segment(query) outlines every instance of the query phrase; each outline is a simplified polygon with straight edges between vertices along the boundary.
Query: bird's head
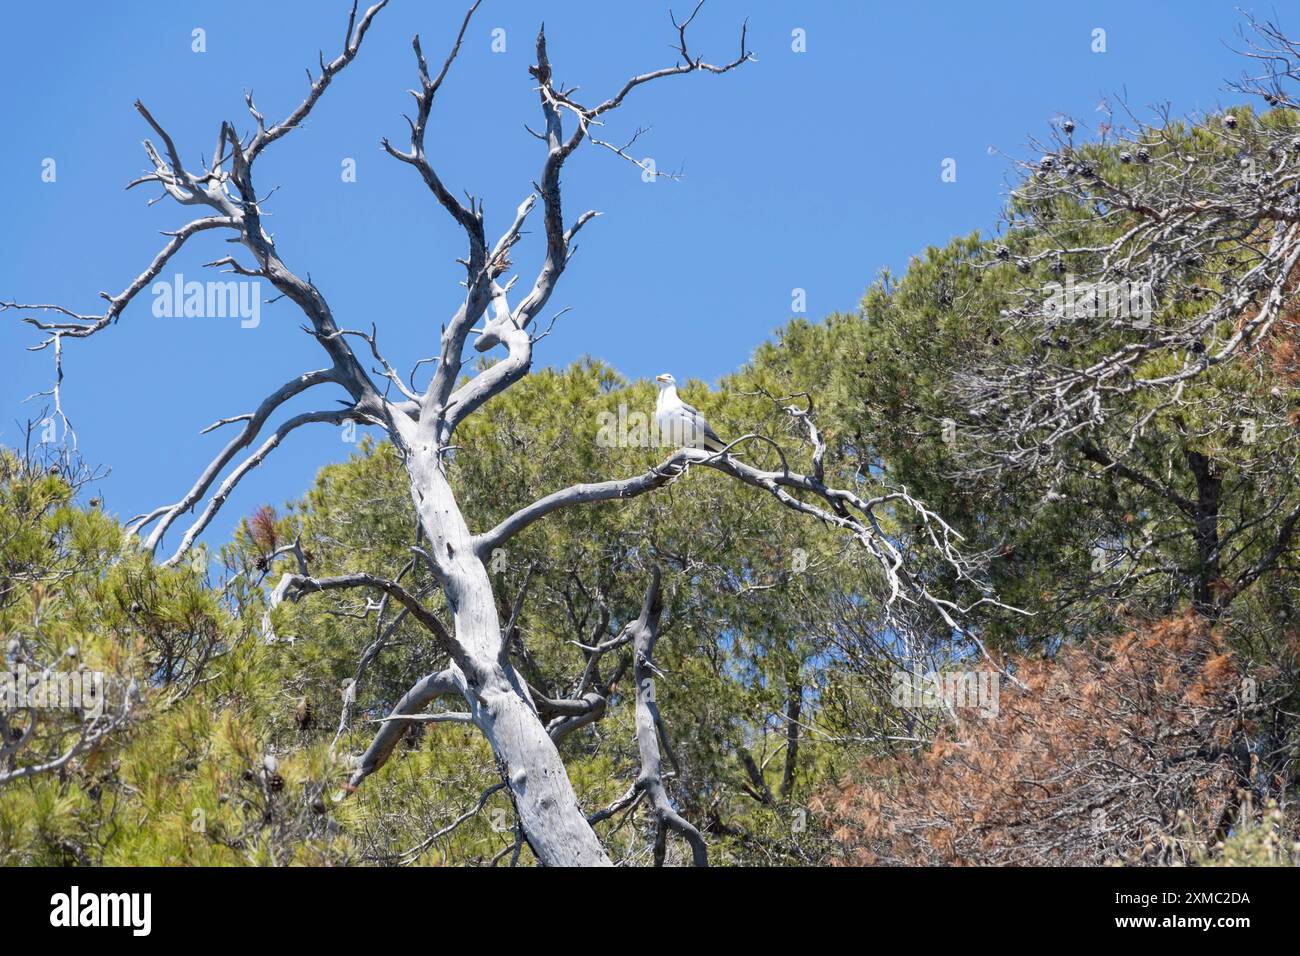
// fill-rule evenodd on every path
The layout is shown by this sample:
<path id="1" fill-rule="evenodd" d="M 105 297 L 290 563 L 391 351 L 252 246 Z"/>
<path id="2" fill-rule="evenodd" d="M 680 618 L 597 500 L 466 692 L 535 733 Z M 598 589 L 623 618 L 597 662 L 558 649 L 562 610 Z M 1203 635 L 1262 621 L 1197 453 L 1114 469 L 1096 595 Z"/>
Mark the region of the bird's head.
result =
<path id="1" fill-rule="evenodd" d="M 663 373 L 655 377 L 656 381 L 661 390 L 668 387 L 677 385 L 673 375 L 669 373 Z"/>

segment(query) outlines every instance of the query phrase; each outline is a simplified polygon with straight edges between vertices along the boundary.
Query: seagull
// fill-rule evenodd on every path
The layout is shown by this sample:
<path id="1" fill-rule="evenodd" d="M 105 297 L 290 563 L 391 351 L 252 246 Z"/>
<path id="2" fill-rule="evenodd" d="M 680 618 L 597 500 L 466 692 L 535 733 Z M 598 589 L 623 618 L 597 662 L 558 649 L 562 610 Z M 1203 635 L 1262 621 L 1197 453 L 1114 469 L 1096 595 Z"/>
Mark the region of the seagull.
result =
<path id="1" fill-rule="evenodd" d="M 727 445 L 714 431 L 705 418 L 697 409 L 681 400 L 677 394 L 675 378 L 669 372 L 656 376 L 659 389 L 656 405 L 655 418 L 660 434 L 679 444 L 689 447 L 706 449 L 711 452 L 722 452 Z"/>

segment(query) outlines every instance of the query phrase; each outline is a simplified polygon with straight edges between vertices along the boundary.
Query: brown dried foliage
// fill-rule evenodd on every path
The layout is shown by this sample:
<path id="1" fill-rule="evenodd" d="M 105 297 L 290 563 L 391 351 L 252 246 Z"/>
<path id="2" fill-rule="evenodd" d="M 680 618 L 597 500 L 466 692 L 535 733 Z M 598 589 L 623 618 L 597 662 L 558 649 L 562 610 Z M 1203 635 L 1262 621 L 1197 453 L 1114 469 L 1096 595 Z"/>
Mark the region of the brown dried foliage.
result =
<path id="1" fill-rule="evenodd" d="M 1173 863 L 1200 857 L 1235 822 L 1244 787 L 1269 789 L 1251 748 L 1257 728 L 1251 718 L 1257 679 L 1200 618 L 1190 616 L 1158 622 L 1105 644 L 1065 648 L 1052 659 L 1020 660 L 1015 671 L 1024 691 L 1004 681 L 998 713 L 992 717 L 962 716 L 954 729 L 925 752 L 872 761 L 833 793 L 823 794 L 816 808 L 827 820 L 847 862 L 857 864 L 1077 865 Z"/>
<path id="2" fill-rule="evenodd" d="M 278 536 L 276 527 L 277 517 L 274 508 L 268 505 L 263 505 L 258 508 L 248 520 L 249 533 L 255 544 L 265 553 L 273 552 L 278 547 Z"/>

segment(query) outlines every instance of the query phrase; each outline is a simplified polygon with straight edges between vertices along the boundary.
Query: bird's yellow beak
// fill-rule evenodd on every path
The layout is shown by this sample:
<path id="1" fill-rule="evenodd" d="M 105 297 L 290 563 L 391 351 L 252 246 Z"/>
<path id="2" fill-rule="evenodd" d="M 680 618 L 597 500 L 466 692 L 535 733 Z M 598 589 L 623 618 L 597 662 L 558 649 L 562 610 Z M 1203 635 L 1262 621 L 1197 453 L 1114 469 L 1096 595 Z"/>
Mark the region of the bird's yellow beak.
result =
<path id="1" fill-rule="evenodd" d="M 656 381 L 663 382 L 667 381 L 667 375 L 661 374 L 656 376 Z"/>

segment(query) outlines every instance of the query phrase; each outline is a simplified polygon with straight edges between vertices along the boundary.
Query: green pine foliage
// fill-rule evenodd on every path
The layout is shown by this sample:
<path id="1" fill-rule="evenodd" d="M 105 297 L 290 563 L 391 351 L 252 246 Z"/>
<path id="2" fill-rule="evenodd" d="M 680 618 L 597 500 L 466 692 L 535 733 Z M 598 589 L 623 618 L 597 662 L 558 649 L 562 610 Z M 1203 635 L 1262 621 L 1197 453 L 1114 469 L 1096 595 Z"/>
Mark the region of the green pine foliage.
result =
<path id="1" fill-rule="evenodd" d="M 0 627 L 8 667 L 103 673 L 118 725 L 81 750 L 85 715 L 71 710 L 0 712 L 0 861 L 22 865 L 477 865 L 533 862 L 526 844 L 517 847 L 512 808 L 487 743 L 470 724 L 413 723 L 388 763 L 353 792 L 347 777 L 384 717 L 412 684 L 448 661 L 436 637 L 377 595 L 356 589 L 309 595 L 268 612 L 268 592 L 301 555 L 318 578 L 362 571 L 400 581 L 445 621 L 446 604 L 423 560 L 405 472 L 391 445 L 363 440 L 347 460 L 325 467 L 300 499 L 255 511 L 226 546 L 166 570 L 155 563 L 102 505 L 84 501 L 82 474 L 68 463 L 0 450 Z M 1001 605 L 978 605 L 967 623 L 993 654 L 1051 654 L 1068 641 L 1111 636 L 1185 612 L 1203 576 L 1191 518 L 1174 500 L 1196 495 L 1196 462 L 1211 461 L 1223 480 L 1218 510 L 1242 529 L 1216 559 L 1216 589 L 1270 557 L 1263 571 L 1215 605 L 1231 653 L 1269 668 L 1270 713 L 1249 718 L 1268 729 L 1273 758 L 1293 752 L 1296 546 L 1270 551 L 1299 500 L 1293 431 L 1270 429 L 1251 442 L 1209 426 L 1224 408 L 1265 421 L 1299 393 L 1276 358 L 1295 325 L 1252 355 L 1207 371 L 1174 407 L 1134 393 L 1113 417 L 1118 427 L 1151 415 L 1132 456 L 1170 495 L 1098 463 L 1080 443 L 1063 443 L 1044 466 L 1018 473 L 985 467 L 987 449 L 963 441 L 963 376 L 993 360 L 1028 360 L 1042 344 L 1008 335 L 1001 315 L 1025 283 L 1053 281 L 1045 261 L 1030 277 L 998 254 L 1005 242 L 1025 257 L 1063 240 L 1021 228 L 1005 241 L 963 236 L 914 258 L 904 276 L 881 275 L 854 312 L 789 322 L 715 389 L 688 382 L 681 389 L 726 439 L 758 434 L 780 445 L 795 471 L 813 467 L 802 426 L 785 407 L 810 408 L 826 445 L 827 484 L 861 491 L 902 486 L 958 529 Z M 511 658 L 537 695 L 567 698 L 584 670 L 580 646 L 610 637 L 637 614 L 651 564 L 664 570 L 665 608 L 656 658 L 669 790 L 679 811 L 705 834 L 713 864 L 796 865 L 836 861 L 840 850 L 817 799 L 864 766 L 914 758 L 937 728 L 915 725 L 888 692 L 905 641 L 942 667 L 972 660 L 975 645 L 921 607 L 888 622 L 881 613 L 881 572 L 843 535 L 709 469 L 693 469 L 653 495 L 559 511 L 516 537 L 489 561 L 502 621 L 514 620 Z M 470 527 L 487 530 L 524 503 L 573 483 L 640 474 L 668 455 L 650 442 L 654 388 L 590 359 L 563 369 L 538 369 L 463 423 L 447 465 Z M 639 774 L 627 648 L 601 664 L 611 689 L 605 715 L 563 739 L 561 749 L 581 804 L 590 814 L 618 800 Z M 1276 807 L 1242 818 L 1199 862 L 1293 863 L 1294 821 Z M 912 514 L 882 509 L 881 528 L 931 590 L 968 605 L 985 593 L 927 550 Z M 637 807 L 596 825 L 613 859 L 649 863 L 653 836 L 647 812 Z M 1119 340 L 1102 334 L 1051 346 L 1082 362 L 1113 349 Z M 1109 148 L 1086 146 L 1080 155 L 1119 177 L 1144 175 Z M 1045 210 L 1082 242 L 1106 238 L 1064 206 Z M 773 445 L 750 438 L 736 452 L 761 468 L 781 465 Z M 1152 546 L 1099 568 L 1096 553 L 1145 536 Z M 1184 130 L 1190 149 L 1222 147 L 1200 126 Z M 670 840 L 669 862 L 690 862 L 687 847 Z M 1241 124 L 1290 122 L 1237 111 Z M 1012 218 L 1032 199 L 1013 196 Z"/>

